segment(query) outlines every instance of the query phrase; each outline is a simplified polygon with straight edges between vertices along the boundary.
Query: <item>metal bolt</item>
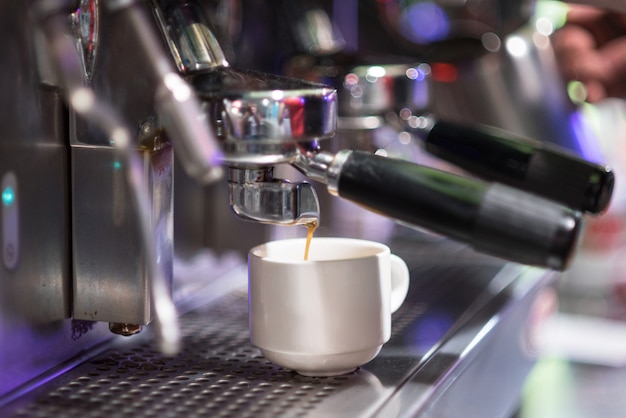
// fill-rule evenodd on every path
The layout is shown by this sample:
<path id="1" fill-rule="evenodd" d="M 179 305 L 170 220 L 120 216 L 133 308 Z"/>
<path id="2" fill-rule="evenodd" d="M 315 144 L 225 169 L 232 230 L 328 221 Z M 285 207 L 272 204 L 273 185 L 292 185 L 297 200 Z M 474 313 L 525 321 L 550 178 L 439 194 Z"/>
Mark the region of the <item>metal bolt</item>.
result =
<path id="1" fill-rule="evenodd" d="M 135 324 L 119 323 L 109 323 L 109 329 L 112 333 L 124 336 L 129 336 L 137 334 L 142 331 L 142 325 Z"/>

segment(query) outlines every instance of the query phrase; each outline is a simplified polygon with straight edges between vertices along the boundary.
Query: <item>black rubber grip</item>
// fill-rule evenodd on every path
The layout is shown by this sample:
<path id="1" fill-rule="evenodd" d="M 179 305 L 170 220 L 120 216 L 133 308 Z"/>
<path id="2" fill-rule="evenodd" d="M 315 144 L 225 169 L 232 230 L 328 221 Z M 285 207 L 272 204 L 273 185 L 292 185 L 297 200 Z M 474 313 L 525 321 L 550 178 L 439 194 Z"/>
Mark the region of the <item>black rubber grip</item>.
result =
<path id="1" fill-rule="evenodd" d="M 614 173 L 606 166 L 589 162 L 559 147 L 517 136 L 500 129 L 484 126 L 466 126 L 438 120 L 427 135 L 420 135 L 425 143 L 425 150 L 487 180 L 503 183 L 559 202 L 574 209 L 594 214 L 598 214 L 607 208 L 611 198 L 614 184 Z"/>
<path id="2" fill-rule="evenodd" d="M 469 244 L 479 251 L 517 262 L 562 270 L 567 266 L 576 246 L 582 221 L 581 213 L 552 201 L 500 184 L 493 184 L 452 174 L 406 161 L 388 158 L 357 151 L 352 151 L 341 167 L 337 184 L 337 192 L 342 197 L 398 220 Z"/>

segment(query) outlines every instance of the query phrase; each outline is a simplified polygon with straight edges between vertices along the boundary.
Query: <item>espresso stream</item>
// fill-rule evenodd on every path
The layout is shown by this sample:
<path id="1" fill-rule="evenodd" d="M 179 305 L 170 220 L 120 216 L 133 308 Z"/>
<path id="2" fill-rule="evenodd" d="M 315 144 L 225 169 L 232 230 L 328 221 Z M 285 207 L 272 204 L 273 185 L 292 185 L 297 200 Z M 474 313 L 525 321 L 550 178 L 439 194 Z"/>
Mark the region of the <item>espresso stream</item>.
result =
<path id="1" fill-rule="evenodd" d="M 309 254 L 310 245 L 312 240 L 313 235 L 318 226 L 318 222 L 312 222 L 305 225 L 307 228 L 307 236 L 306 243 L 305 247 L 304 260 L 308 260 Z"/>

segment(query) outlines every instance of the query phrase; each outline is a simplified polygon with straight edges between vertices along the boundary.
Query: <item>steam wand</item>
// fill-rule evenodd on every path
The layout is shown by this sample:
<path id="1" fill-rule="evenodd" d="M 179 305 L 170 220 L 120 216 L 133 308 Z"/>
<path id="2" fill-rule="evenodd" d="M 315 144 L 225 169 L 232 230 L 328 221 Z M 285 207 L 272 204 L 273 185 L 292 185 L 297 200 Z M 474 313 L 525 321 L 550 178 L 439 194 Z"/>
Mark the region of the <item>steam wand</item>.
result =
<path id="1" fill-rule="evenodd" d="M 71 39 L 67 18 L 67 6 L 72 6 L 60 0 L 51 7 L 49 2 L 40 2 L 39 7 L 41 27 L 48 45 L 49 54 L 56 71 L 56 75 L 60 78 L 59 82 L 66 92 L 68 105 L 78 114 L 101 128 L 108 136 L 113 147 L 119 152 L 120 156 L 127 164 L 127 179 L 139 214 L 151 214 L 151 206 L 148 188 L 144 181 L 142 164 L 138 154 L 133 150 L 130 132 L 116 111 L 97 97 L 92 89 L 84 85 L 80 61 Z M 154 318 L 161 352 L 167 355 L 175 355 L 180 349 L 180 330 L 177 313 L 169 292 L 169 287 L 163 271 L 164 266 L 159 265 L 157 252 L 151 227 L 149 216 L 138 216 L 141 237 L 148 262 L 147 266 L 152 299 L 154 303 Z"/>

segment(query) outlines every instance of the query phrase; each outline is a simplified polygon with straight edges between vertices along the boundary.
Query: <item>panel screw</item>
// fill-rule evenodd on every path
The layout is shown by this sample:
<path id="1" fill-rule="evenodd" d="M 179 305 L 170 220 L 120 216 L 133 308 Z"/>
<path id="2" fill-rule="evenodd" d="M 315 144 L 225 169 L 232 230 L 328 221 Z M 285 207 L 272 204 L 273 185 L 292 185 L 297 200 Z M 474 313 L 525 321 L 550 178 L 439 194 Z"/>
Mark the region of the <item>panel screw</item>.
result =
<path id="1" fill-rule="evenodd" d="M 124 336 L 131 336 L 140 333 L 142 330 L 142 325 L 122 323 L 109 323 L 109 329 L 112 333 Z"/>

